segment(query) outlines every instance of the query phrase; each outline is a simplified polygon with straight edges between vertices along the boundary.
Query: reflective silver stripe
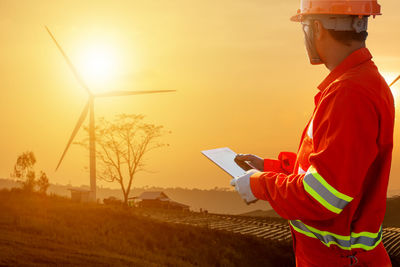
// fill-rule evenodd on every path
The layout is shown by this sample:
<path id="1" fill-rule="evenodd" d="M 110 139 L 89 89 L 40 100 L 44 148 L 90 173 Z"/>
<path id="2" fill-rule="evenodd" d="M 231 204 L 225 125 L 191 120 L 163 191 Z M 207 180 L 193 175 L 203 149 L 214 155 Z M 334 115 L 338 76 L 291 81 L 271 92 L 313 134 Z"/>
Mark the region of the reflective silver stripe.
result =
<path id="1" fill-rule="evenodd" d="M 366 246 L 374 246 L 377 242 L 378 241 L 382 238 L 382 227 L 379 232 L 377 237 L 375 238 L 370 237 L 366 236 L 361 236 L 354 238 L 356 237 L 351 237 L 351 244 L 353 245 L 358 244 L 362 244 Z"/>
<path id="2" fill-rule="evenodd" d="M 328 246 L 332 243 L 336 244 L 343 248 L 343 249 L 350 248 L 350 237 L 349 235 L 348 240 L 345 240 L 339 239 L 329 234 L 323 235 L 319 233 L 312 231 L 305 226 L 304 224 L 299 221 L 291 221 L 291 224 L 305 232 L 311 233 L 312 234 L 323 243 Z"/>
<path id="3" fill-rule="evenodd" d="M 304 181 L 316 192 L 326 201 L 333 206 L 341 210 L 346 207 L 349 203 L 348 201 L 342 199 L 337 197 L 323 186 L 313 175 L 312 173 L 308 173 L 304 178 Z"/>
<path id="4" fill-rule="evenodd" d="M 308 227 L 299 220 L 292 220 L 290 222 L 293 227 L 296 231 L 304 234 L 310 237 L 317 238 L 328 247 L 332 244 L 338 245 L 341 249 L 349 250 L 356 247 L 366 249 L 366 250 L 373 249 L 380 241 L 382 237 L 382 226 L 378 232 L 376 237 L 370 237 L 366 235 L 374 235 L 373 233 L 364 233 L 365 235 L 352 233 L 351 235 L 354 235 L 358 237 L 348 236 L 343 236 L 337 235 L 332 233 L 330 234 L 326 232 L 317 230 L 312 231 L 313 227 Z"/>

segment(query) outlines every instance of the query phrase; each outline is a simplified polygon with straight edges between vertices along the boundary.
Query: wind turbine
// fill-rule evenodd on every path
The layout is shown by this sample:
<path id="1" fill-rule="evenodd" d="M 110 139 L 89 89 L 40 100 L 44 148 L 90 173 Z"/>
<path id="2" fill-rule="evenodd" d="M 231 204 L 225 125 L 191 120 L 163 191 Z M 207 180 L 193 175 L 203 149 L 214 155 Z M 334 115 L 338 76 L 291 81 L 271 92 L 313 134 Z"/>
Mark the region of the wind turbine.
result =
<path id="1" fill-rule="evenodd" d="M 400 78 L 400 74 L 389 86 L 390 87 L 396 83 Z"/>
<path id="2" fill-rule="evenodd" d="M 90 162 L 90 179 L 91 197 L 92 201 L 96 201 L 96 158 L 95 135 L 94 101 L 96 98 L 107 97 L 127 96 L 145 94 L 150 94 L 171 92 L 175 92 L 175 90 L 167 90 L 145 91 L 115 91 L 103 93 L 98 93 L 96 94 L 91 91 L 80 75 L 77 70 L 74 66 L 71 61 L 53 35 L 46 25 L 45 27 L 48 33 L 61 53 L 69 67 L 73 73 L 79 84 L 85 89 L 88 94 L 88 99 L 87 103 L 84 108 L 72 133 L 65 149 L 63 152 L 58 164 L 55 171 L 57 171 L 61 164 L 71 144 L 86 118 L 90 110 L 89 123 L 89 140 Z"/>

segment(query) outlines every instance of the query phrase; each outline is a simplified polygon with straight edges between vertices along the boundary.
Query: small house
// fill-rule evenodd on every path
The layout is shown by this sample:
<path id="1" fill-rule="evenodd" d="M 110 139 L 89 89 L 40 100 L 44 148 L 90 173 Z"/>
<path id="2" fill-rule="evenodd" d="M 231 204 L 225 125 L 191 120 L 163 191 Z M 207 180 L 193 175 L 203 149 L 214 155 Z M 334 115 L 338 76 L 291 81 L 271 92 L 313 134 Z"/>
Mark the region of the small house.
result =
<path id="1" fill-rule="evenodd" d="M 189 211 L 190 206 L 171 200 L 164 192 L 158 191 L 148 191 L 143 193 L 137 197 L 130 198 L 130 202 L 132 203 L 133 201 L 137 202 L 137 206 L 145 208 L 167 209 L 174 210 Z"/>
<path id="2" fill-rule="evenodd" d="M 90 200 L 91 192 L 92 191 L 78 188 L 70 188 L 68 189 L 71 193 L 71 199 L 72 201 L 81 202 L 89 202 Z"/>

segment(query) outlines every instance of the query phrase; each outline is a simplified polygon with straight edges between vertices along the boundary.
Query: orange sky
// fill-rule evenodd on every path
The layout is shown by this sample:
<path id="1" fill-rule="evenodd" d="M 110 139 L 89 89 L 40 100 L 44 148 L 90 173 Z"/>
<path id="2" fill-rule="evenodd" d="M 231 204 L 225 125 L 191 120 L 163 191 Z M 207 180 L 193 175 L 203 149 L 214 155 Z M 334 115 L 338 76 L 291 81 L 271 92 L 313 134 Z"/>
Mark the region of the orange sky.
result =
<path id="1" fill-rule="evenodd" d="M 198 188 L 228 187 L 230 178 L 200 154 L 200 150 L 228 146 L 238 152 L 253 153 L 266 157 L 275 157 L 281 151 L 296 151 L 301 132 L 313 110 L 313 97 L 317 92 L 316 87 L 329 72 L 322 66 L 310 66 L 307 59 L 300 26 L 289 21 L 289 16 L 298 9 L 298 0 L 284 1 L 256 0 L 206 0 L 198 1 L 176 0 L 140 1 L 27 1 L 1 0 L 0 5 L 0 69 L 1 76 L 0 135 L 0 177 L 9 177 L 18 154 L 26 150 L 34 150 L 38 160 L 37 169 L 47 172 L 52 183 L 80 185 L 89 183 L 88 173 L 83 170 L 88 164 L 87 152 L 77 145 L 71 148 L 58 172 L 53 172 L 87 98 L 85 91 L 79 86 L 61 56 L 42 26 L 48 25 L 73 61 L 78 64 L 90 46 L 102 43 L 112 47 L 118 59 L 114 70 L 115 76 L 107 85 L 110 89 L 130 90 L 175 89 L 179 91 L 173 94 L 141 96 L 96 100 L 96 116 L 112 116 L 123 112 L 145 114 L 149 122 L 163 125 L 173 133 L 162 139 L 172 146 L 151 152 L 147 157 L 148 168 L 155 173 L 141 173 L 136 176 L 135 186 L 147 185 Z M 393 34 L 393 29 L 400 26 L 400 2 L 396 0 L 381 1 L 384 15 L 370 22 L 368 45 L 381 72 L 390 79 L 400 73 L 400 36 Z M 390 189 L 400 189 L 400 149 L 395 145 Z M 399 127 L 396 125 L 395 142 L 399 140 Z M 394 89 L 399 93 L 400 84 Z"/>

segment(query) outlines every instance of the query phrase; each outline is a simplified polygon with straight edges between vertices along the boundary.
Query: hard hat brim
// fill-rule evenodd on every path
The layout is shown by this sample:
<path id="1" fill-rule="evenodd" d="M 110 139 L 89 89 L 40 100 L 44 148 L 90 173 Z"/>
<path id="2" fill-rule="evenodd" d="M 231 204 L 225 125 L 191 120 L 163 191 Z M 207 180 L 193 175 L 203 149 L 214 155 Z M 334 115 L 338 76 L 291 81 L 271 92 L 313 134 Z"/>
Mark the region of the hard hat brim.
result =
<path id="1" fill-rule="evenodd" d="M 294 22 L 300 22 L 304 21 L 305 17 L 308 15 L 345 15 L 343 14 L 327 13 L 312 13 L 306 14 L 300 13 L 291 17 L 290 20 Z M 356 14 L 348 13 L 350 14 L 345 14 L 346 15 L 363 16 L 369 16 L 371 15 L 367 13 L 365 14 Z M 373 18 L 376 16 L 383 15 L 380 13 L 374 13 L 376 14 L 372 14 Z"/>
<path id="2" fill-rule="evenodd" d="M 301 0 L 300 8 L 297 10 L 297 14 L 291 17 L 291 21 L 300 22 L 304 20 L 306 16 L 311 15 L 343 15 L 366 16 L 374 16 L 381 15 L 381 6 L 377 2 L 377 0 Z"/>

